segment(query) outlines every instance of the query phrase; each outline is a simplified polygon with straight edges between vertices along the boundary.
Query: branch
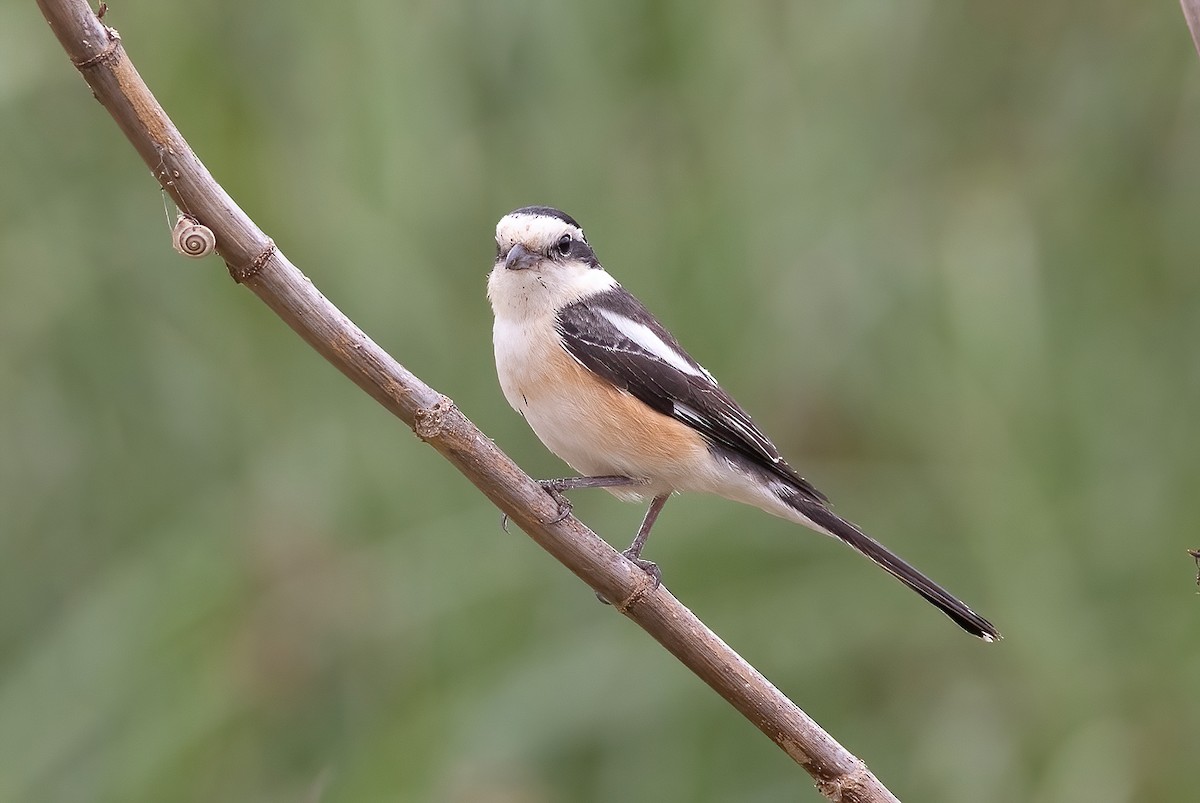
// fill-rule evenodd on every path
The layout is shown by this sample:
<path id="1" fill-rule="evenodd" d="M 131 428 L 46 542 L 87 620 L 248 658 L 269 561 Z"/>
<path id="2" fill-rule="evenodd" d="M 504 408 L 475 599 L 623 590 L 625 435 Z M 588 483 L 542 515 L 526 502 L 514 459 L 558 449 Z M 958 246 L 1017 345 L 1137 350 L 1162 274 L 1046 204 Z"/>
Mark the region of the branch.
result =
<path id="1" fill-rule="evenodd" d="M 847 803 L 884 803 L 897 800 L 870 771 L 700 621 L 664 587 L 653 588 L 648 576 L 572 516 L 556 523 L 557 504 L 458 410 L 454 404 L 395 361 L 322 295 L 235 203 L 202 165 L 135 70 L 116 31 L 103 25 L 84 0 L 38 0 L 38 5 L 74 64 L 177 206 L 215 233 L 217 249 L 235 280 L 249 288 L 312 347 L 453 464 L 535 542 L 646 631 L 809 772 L 826 798 Z"/>

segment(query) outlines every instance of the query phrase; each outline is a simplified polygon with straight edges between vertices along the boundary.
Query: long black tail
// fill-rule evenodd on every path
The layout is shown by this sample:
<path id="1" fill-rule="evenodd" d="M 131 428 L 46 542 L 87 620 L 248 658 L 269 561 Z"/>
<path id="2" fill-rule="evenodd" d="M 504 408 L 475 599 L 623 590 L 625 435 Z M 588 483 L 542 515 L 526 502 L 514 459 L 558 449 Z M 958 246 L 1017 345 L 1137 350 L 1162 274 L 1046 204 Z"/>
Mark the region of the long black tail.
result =
<path id="1" fill-rule="evenodd" d="M 934 605 L 966 631 L 988 642 L 999 640 L 1002 636 L 989 621 L 975 613 L 965 604 L 939 586 L 915 568 L 862 531 L 852 523 L 843 519 L 819 502 L 795 495 L 784 500 L 809 520 L 863 554 Z"/>

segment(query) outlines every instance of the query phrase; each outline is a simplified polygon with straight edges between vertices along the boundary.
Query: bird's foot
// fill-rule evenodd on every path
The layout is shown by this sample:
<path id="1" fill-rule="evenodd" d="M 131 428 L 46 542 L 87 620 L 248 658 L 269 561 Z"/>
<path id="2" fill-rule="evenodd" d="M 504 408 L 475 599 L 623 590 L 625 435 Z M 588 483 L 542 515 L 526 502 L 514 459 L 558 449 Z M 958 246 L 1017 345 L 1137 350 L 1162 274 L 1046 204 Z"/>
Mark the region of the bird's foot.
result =
<path id="1" fill-rule="evenodd" d="M 573 509 L 572 504 L 561 492 L 563 480 L 539 480 L 538 483 L 546 493 L 552 497 L 558 506 L 558 512 L 556 516 L 543 523 L 547 524 L 554 524 L 562 521 L 570 515 Z M 508 514 L 502 514 L 501 526 L 504 531 L 508 532 L 507 526 L 509 519 Z"/>
<path id="2" fill-rule="evenodd" d="M 661 584 L 662 578 L 662 573 L 659 567 L 655 563 L 630 554 L 628 549 L 621 552 L 622 556 L 629 560 L 649 576 L 652 582 L 652 586 L 649 590 L 652 592 L 658 589 Z M 598 592 L 596 594 L 597 600 L 606 605 L 612 604 L 608 599 Z"/>
<path id="3" fill-rule="evenodd" d="M 544 523 L 549 524 L 554 524 L 562 521 L 571 515 L 573 507 L 571 502 L 562 494 L 562 480 L 542 480 L 537 482 L 543 489 L 558 505 L 558 514 L 553 518 Z"/>
<path id="4" fill-rule="evenodd" d="M 626 549 L 621 554 L 633 563 L 650 577 L 653 584 L 651 590 L 656 590 L 661 585 L 662 577 L 661 569 L 654 562 L 640 558 L 637 554 L 631 554 L 632 550 Z"/>

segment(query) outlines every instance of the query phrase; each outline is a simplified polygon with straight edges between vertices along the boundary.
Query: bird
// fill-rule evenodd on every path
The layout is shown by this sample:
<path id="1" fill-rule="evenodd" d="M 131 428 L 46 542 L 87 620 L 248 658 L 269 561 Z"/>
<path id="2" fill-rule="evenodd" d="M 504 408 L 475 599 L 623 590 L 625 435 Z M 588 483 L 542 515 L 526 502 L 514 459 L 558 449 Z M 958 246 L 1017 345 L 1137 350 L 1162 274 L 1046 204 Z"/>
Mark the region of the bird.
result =
<path id="1" fill-rule="evenodd" d="M 624 501 L 650 503 L 632 544 L 622 553 L 651 576 L 656 587 L 662 578 L 658 566 L 641 557 L 648 535 L 671 494 L 701 492 L 744 503 L 839 540 L 860 552 L 943 612 L 964 630 L 990 643 L 1002 636 L 987 620 L 831 508 L 828 498 L 788 464 L 779 450 L 716 379 L 681 347 L 675 337 L 602 266 L 577 220 L 550 206 L 525 206 L 503 216 L 497 223 L 495 261 L 487 281 L 487 295 L 494 314 L 493 343 L 498 380 L 505 399 L 526 421 L 544 445 L 580 476 L 539 481 L 560 506 L 560 520 L 571 512 L 563 491 L 600 486 Z"/>

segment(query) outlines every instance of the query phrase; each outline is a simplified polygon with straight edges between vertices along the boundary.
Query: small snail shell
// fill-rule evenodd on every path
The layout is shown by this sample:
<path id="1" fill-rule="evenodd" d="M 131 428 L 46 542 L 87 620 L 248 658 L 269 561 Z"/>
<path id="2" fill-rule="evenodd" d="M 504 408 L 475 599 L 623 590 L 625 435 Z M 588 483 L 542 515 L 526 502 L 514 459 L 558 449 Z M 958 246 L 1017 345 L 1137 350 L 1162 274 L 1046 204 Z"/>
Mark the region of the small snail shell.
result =
<path id="1" fill-rule="evenodd" d="M 201 258 L 209 255 L 215 251 L 215 236 L 209 228 L 199 223 L 194 218 L 180 214 L 172 232 L 172 245 L 177 252 L 190 258 Z"/>

